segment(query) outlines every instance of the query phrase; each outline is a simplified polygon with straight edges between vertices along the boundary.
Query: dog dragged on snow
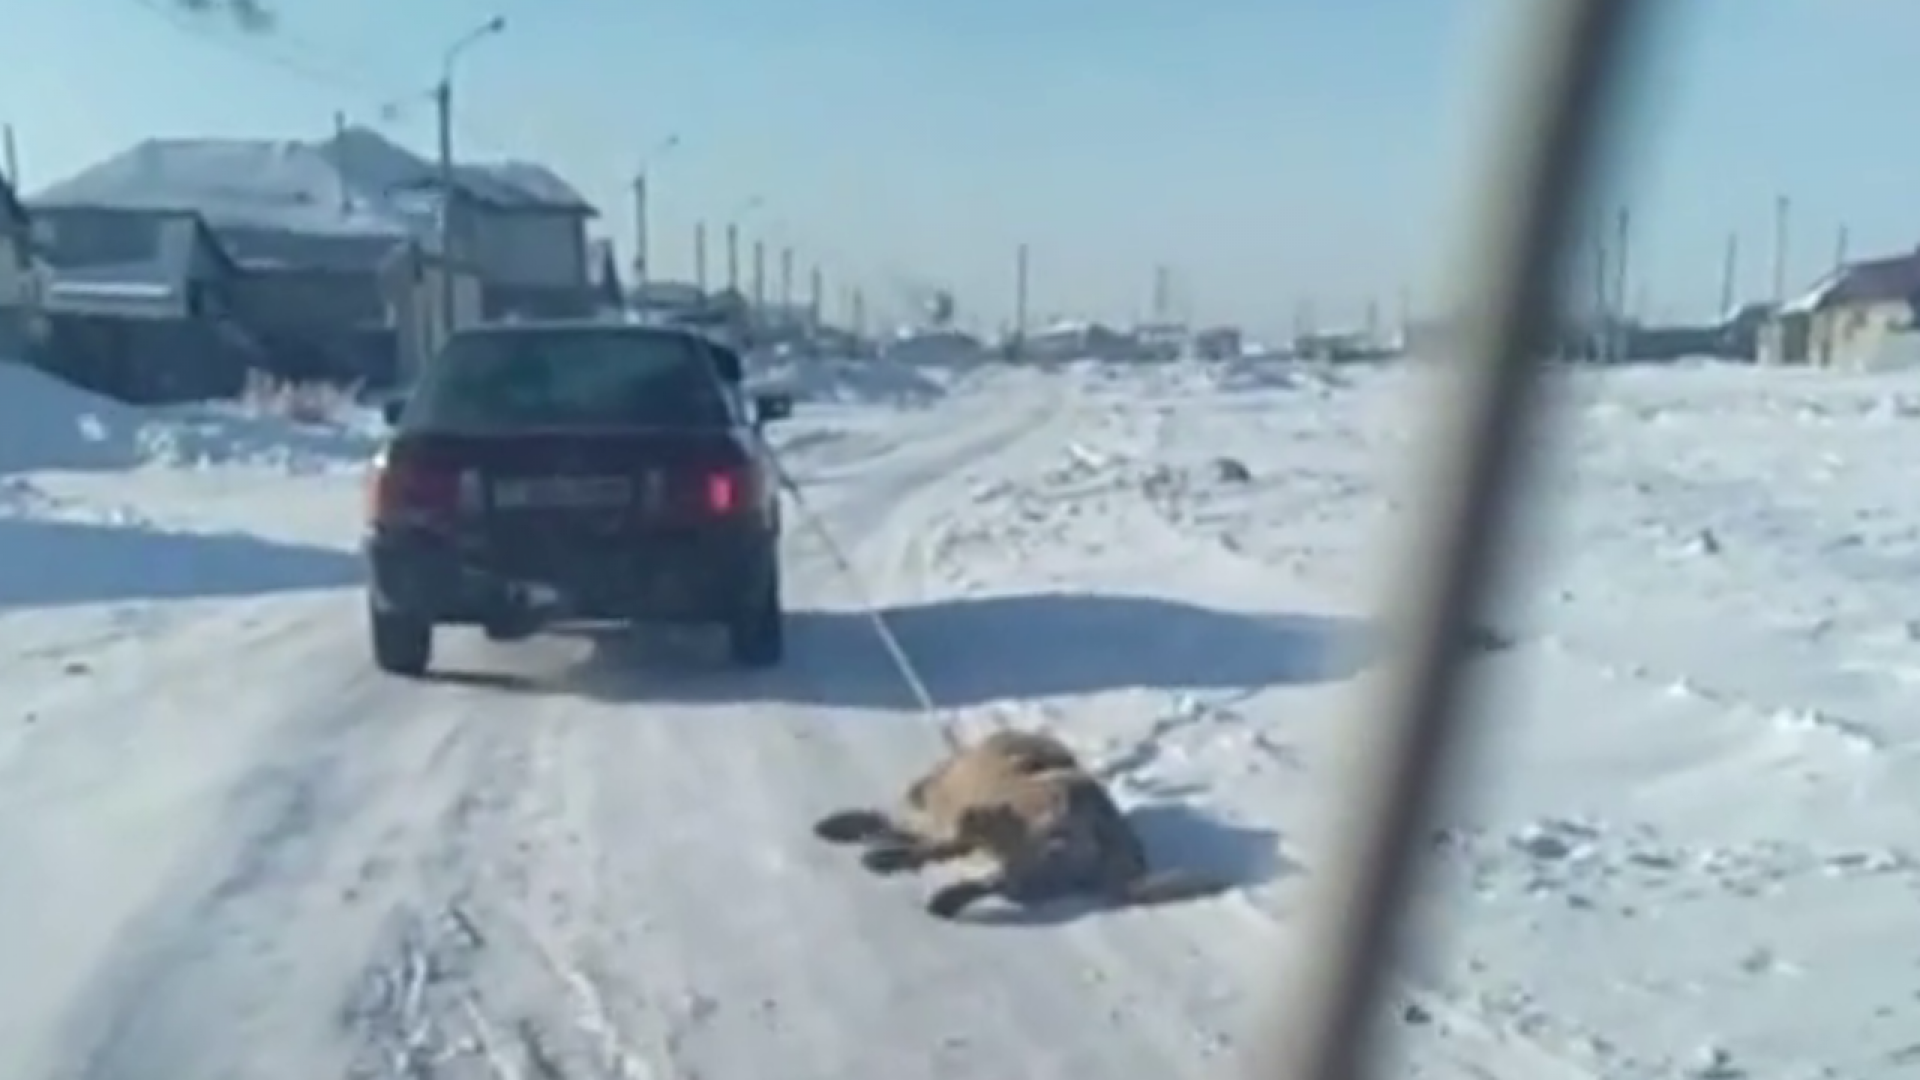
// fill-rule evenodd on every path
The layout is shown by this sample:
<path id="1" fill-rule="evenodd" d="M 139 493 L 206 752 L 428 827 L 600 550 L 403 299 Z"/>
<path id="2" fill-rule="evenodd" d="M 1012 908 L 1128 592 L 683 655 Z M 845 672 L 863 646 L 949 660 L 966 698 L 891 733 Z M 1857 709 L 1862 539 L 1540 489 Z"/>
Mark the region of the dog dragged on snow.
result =
<path id="1" fill-rule="evenodd" d="M 1212 895 L 1226 890 L 1228 884 L 1179 870 L 1152 871 L 1143 843 L 1102 782 L 1085 769 L 1066 745 L 1050 734 L 1003 730 L 948 755 L 908 787 L 902 808 L 896 814 L 874 809 L 845 809 L 823 816 L 814 826 L 815 835 L 829 843 L 863 845 L 862 864 L 874 873 L 893 874 L 964 859 L 983 860 L 987 870 L 936 889 L 925 903 L 929 913 L 950 920 L 974 902 L 993 896 L 1022 907 L 1069 897 L 1089 897 L 1115 906 L 1163 903 Z"/>

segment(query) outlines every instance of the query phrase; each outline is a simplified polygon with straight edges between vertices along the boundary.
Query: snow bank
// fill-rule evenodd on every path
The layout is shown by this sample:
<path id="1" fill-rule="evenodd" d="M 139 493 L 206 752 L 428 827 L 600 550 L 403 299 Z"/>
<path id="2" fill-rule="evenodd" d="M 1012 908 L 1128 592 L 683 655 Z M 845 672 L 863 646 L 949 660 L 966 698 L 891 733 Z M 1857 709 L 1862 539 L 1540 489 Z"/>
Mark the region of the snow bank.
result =
<path id="1" fill-rule="evenodd" d="M 70 386 L 24 364 L 0 361 L 0 473 L 59 470 L 122 468 L 135 463 L 138 456 L 133 434 L 139 423 L 135 411 L 122 404 Z"/>
<path id="2" fill-rule="evenodd" d="M 785 391 L 801 402 L 923 407 L 941 400 L 947 392 L 948 380 L 942 371 L 890 361 L 822 357 L 791 359 L 764 359 L 752 363 L 751 380 L 756 389 Z"/>
<path id="3" fill-rule="evenodd" d="M 124 469 L 153 463 L 197 467 L 220 464 L 240 464 L 299 472 L 329 471 L 363 462 L 374 446 L 375 430 L 356 415 L 312 425 L 300 425 L 266 411 L 236 403 L 214 403 L 153 409 L 134 407 L 82 390 L 26 365 L 0 362 L 0 473 Z"/>
<path id="4" fill-rule="evenodd" d="M 1217 361 L 1193 361 L 1200 365 L 1213 385 L 1224 390 L 1304 389 L 1322 392 L 1346 386 L 1348 382 L 1338 369 L 1327 365 L 1301 361 L 1277 354 L 1253 354 Z"/>

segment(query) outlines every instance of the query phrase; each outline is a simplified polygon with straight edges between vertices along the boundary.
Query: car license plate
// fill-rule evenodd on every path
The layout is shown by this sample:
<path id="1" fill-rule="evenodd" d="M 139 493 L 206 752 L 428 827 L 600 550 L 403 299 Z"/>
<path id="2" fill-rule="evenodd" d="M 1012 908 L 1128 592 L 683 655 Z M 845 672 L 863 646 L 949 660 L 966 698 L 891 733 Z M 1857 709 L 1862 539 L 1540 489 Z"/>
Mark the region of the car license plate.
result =
<path id="1" fill-rule="evenodd" d="M 585 477 L 555 476 L 498 480 L 492 485 L 493 506 L 503 509 L 602 509 L 627 507 L 633 500 L 633 483 L 625 477 Z"/>

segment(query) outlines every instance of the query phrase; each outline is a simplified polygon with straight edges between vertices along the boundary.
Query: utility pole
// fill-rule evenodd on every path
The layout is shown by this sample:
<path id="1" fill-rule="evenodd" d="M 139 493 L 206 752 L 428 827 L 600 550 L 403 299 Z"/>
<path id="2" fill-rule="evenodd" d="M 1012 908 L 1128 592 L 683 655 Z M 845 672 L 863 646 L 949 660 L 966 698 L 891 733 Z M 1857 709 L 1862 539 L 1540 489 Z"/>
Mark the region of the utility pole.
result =
<path id="1" fill-rule="evenodd" d="M 647 174 L 643 169 L 636 174 L 633 185 L 635 214 L 634 253 L 633 264 L 635 292 L 643 291 L 649 279 L 649 191 Z"/>
<path id="2" fill-rule="evenodd" d="M 1738 283 L 1739 237 L 1737 231 L 1728 234 L 1724 248 L 1720 297 L 1720 317 L 1724 319 L 1732 317 L 1738 304 Z"/>
<path id="3" fill-rule="evenodd" d="M 634 177 L 635 219 L 635 240 L 634 273 L 636 289 L 644 288 L 650 278 L 650 190 L 649 173 L 661 157 L 678 147 L 681 139 L 676 133 L 663 139 L 641 158 Z"/>
<path id="4" fill-rule="evenodd" d="M 739 288 L 739 254 L 738 247 L 739 239 L 737 222 L 729 220 L 725 228 L 725 240 L 726 279 L 728 292 L 738 293 Z"/>
<path id="5" fill-rule="evenodd" d="M 793 301 L 794 249 L 790 246 L 783 246 L 779 254 L 779 303 L 783 311 L 790 309 Z"/>
<path id="6" fill-rule="evenodd" d="M 437 124 L 438 176 L 440 191 L 438 240 L 439 244 L 440 319 L 443 344 L 455 328 L 455 293 L 453 267 L 457 255 L 455 239 L 456 196 L 452 139 L 453 123 L 453 74 L 456 62 L 465 51 L 488 37 L 502 33 L 507 25 L 503 16 L 495 16 L 476 27 L 454 42 L 443 55 L 440 78 L 434 90 Z"/>
<path id="7" fill-rule="evenodd" d="M 1849 257 L 1850 233 L 1848 227 L 1843 224 L 1837 230 L 1833 269 L 1837 273 L 1845 267 Z"/>
<path id="8" fill-rule="evenodd" d="M 1614 297 L 1619 307 L 1618 318 L 1614 327 L 1611 359 L 1617 362 L 1625 360 L 1628 343 L 1627 324 L 1629 320 L 1628 300 L 1630 239 L 1631 233 L 1631 213 L 1628 207 L 1623 206 L 1617 211 L 1616 224 L 1616 243 L 1613 267 L 1615 276 Z"/>
<path id="9" fill-rule="evenodd" d="M 453 264 L 455 253 L 454 205 L 455 201 L 452 137 L 452 87 L 451 64 L 445 68 L 435 91 L 437 126 L 438 169 L 440 190 L 438 233 L 440 264 L 439 268 L 441 344 L 449 340 L 455 328 L 454 309 L 456 298 Z"/>
<path id="10" fill-rule="evenodd" d="M 337 192 L 340 212 L 343 217 L 350 216 L 352 209 L 352 194 L 343 172 L 339 178 L 339 183 Z M 337 111 L 333 115 L 335 146 L 341 145 L 347 131 L 347 119 L 345 111 Z M 11 164 L 8 172 L 12 174 Z M 9 139 L 11 134 L 11 128 L 9 127 Z"/>
<path id="11" fill-rule="evenodd" d="M 1151 299 L 1151 320 L 1156 323 L 1165 323 L 1169 317 L 1171 301 L 1169 268 L 1162 264 L 1154 266 Z"/>
<path id="12" fill-rule="evenodd" d="M 707 223 L 703 220 L 696 222 L 694 230 L 694 273 L 696 285 L 703 295 L 708 291 L 708 246 Z"/>
<path id="13" fill-rule="evenodd" d="M 1593 278 L 1595 313 L 1595 326 L 1603 334 L 1608 330 L 1613 320 L 1610 280 L 1610 255 L 1606 238 L 1596 233 L 1593 243 Z"/>
<path id="14" fill-rule="evenodd" d="M 4 164 L 5 176 L 12 187 L 18 192 L 24 187 L 20 169 L 16 132 L 12 123 L 0 127 L 0 163 Z"/>
<path id="15" fill-rule="evenodd" d="M 864 290 L 856 286 L 852 291 L 850 305 L 850 320 L 854 334 L 864 336 L 866 323 Z"/>
<path id="16" fill-rule="evenodd" d="M 1786 299 L 1786 284 L 1791 202 L 1787 195 L 1779 195 L 1775 201 L 1772 299 L 1776 309 L 1784 304 Z"/>
<path id="17" fill-rule="evenodd" d="M 824 277 L 822 269 L 818 263 L 813 263 L 809 276 L 809 292 L 808 303 L 810 324 L 815 330 L 821 326 L 824 286 Z"/>
<path id="18" fill-rule="evenodd" d="M 765 246 L 763 241 L 756 239 L 752 249 L 752 285 L 753 305 L 756 311 L 764 311 L 767 300 L 765 270 Z"/>
<path id="19" fill-rule="evenodd" d="M 1030 282 L 1030 248 L 1023 242 L 1017 246 L 1015 264 L 1014 324 L 1012 330 L 1012 343 L 1014 355 L 1018 357 L 1024 348 L 1024 341 L 1028 323 L 1028 313 Z"/>

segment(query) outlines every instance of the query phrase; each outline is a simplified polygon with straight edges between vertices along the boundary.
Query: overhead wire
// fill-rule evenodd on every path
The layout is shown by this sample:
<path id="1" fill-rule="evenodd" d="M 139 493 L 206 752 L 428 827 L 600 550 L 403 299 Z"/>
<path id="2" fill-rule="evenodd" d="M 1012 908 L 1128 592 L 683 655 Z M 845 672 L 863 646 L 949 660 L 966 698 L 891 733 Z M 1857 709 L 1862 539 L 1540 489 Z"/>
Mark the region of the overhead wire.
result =
<path id="1" fill-rule="evenodd" d="M 268 67 L 282 74 L 315 87 L 333 91 L 366 108 L 364 112 L 348 110 L 351 120 L 375 127 L 387 127 L 413 116 L 413 110 L 432 101 L 432 89 L 425 79 L 417 90 L 395 92 L 390 81 L 374 78 L 371 72 L 341 66 L 332 62 L 318 62 L 274 46 L 276 42 L 296 46 L 307 56 L 317 57 L 326 51 L 294 35 L 282 20 L 258 29 L 229 24 L 184 9 L 179 0 L 130 0 L 183 35 L 237 59 Z M 463 140 L 473 141 L 493 152 L 502 151 L 507 143 L 460 115 L 453 121 Z M 221 32 L 224 25 L 236 32 Z"/>

